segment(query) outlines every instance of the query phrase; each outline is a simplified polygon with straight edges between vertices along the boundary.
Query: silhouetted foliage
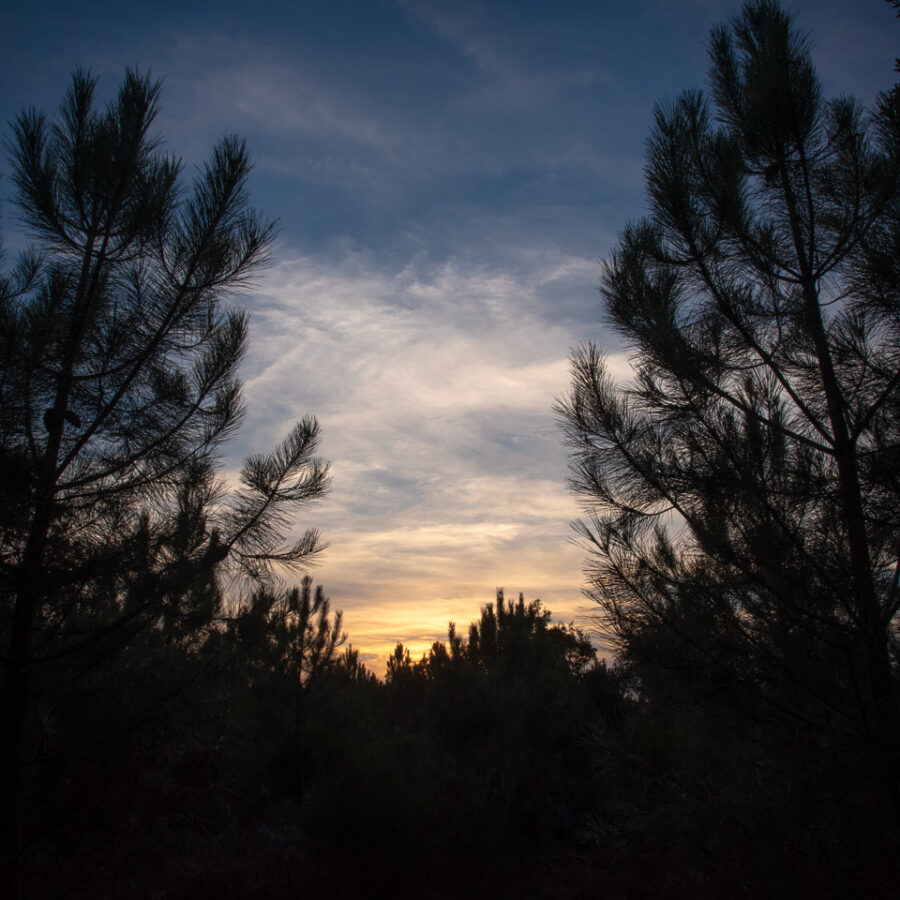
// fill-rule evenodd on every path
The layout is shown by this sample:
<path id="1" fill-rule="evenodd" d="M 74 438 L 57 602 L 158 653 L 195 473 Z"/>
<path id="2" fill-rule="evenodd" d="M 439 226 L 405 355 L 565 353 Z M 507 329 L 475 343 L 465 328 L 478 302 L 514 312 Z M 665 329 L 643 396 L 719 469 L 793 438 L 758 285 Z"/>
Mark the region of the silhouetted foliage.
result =
<path id="1" fill-rule="evenodd" d="M 319 429 L 311 417 L 298 422 L 275 452 L 246 460 L 237 489 L 228 493 L 215 474 L 218 448 L 239 424 L 242 407 L 237 368 L 246 344 L 247 316 L 225 303 L 266 259 L 274 229 L 248 208 L 245 185 L 251 162 L 240 139 L 222 139 L 187 193 L 180 184 L 181 166 L 151 135 L 160 86 L 130 71 L 105 111 L 95 109 L 95 79 L 78 71 L 54 122 L 32 109 L 17 117 L 10 146 L 16 202 L 35 244 L 0 282 L 0 462 L 3 498 L 0 516 L 0 635 L 4 644 L 0 742 L 2 752 L 4 856 L 20 848 L 23 791 L 28 790 L 30 824 L 38 824 L 41 792 L 52 784 L 44 752 L 97 763 L 136 726 L 166 705 L 172 728 L 171 697 L 213 668 L 234 617 L 243 622 L 263 601 L 267 648 L 290 677 L 302 682 L 335 645 L 340 623 L 322 633 L 328 601 L 308 599 L 309 587 L 283 596 L 269 593 L 273 566 L 300 566 L 318 550 L 318 535 L 310 530 L 291 546 L 282 546 L 291 513 L 325 492 L 328 468 L 314 456 Z"/>
<path id="2" fill-rule="evenodd" d="M 285 778 L 303 811 L 305 825 L 320 841 L 378 848 L 386 857 L 464 853 L 470 861 L 521 853 L 524 846 L 543 849 L 552 840 L 573 840 L 593 799 L 589 734 L 605 713 L 593 705 L 584 686 L 595 670 L 604 672 L 586 638 L 573 627 L 554 625 L 540 602 L 507 602 L 501 591 L 470 627 L 468 640 L 462 640 L 451 623 L 446 642 L 438 641 L 417 661 L 400 643 L 388 660 L 384 683 L 336 681 L 333 669 L 323 690 L 310 694 L 307 715 L 285 757 L 299 760 L 293 771 L 306 772 L 306 778 Z M 607 711 L 625 700 L 602 699 Z M 282 758 L 281 772 L 292 771 Z"/>
<path id="3" fill-rule="evenodd" d="M 868 113 L 849 97 L 824 102 L 805 39 L 777 4 L 760 0 L 711 34 L 710 95 L 691 90 L 656 112 L 645 168 L 651 215 L 626 228 L 603 273 L 602 291 L 608 320 L 632 351 L 633 381 L 617 384 L 601 352 L 587 344 L 575 355 L 573 391 L 558 407 L 572 448 L 572 481 L 589 514 L 578 529 L 591 550 L 590 587 L 612 646 L 624 660 L 645 710 L 626 755 L 642 756 L 658 817 L 708 847 L 710 832 L 719 838 L 721 857 L 705 871 L 762 889 L 769 861 L 774 884 L 825 871 L 846 889 L 864 869 L 884 876 L 899 844 L 900 788 L 894 762 L 899 740 L 896 670 L 898 591 L 900 367 L 896 268 L 900 185 L 897 96 L 885 94 Z"/>

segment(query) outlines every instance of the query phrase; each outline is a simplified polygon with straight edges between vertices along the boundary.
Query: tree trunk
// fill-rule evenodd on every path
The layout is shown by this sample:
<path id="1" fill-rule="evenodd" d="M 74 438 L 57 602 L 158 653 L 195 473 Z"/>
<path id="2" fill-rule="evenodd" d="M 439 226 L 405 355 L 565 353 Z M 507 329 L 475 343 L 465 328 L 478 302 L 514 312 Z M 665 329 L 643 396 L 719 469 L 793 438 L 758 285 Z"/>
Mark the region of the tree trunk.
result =
<path id="1" fill-rule="evenodd" d="M 842 509 L 847 533 L 857 623 L 865 650 L 865 672 L 860 673 L 867 689 L 860 694 L 868 700 L 863 710 L 864 725 L 883 779 L 894 820 L 894 833 L 889 836 L 892 844 L 900 844 L 900 778 L 896 766 L 896 754 L 900 747 L 900 723 L 897 694 L 893 679 L 887 633 L 881 614 L 874 582 L 856 451 L 848 430 L 842 393 L 835 373 L 815 287 L 809 282 L 804 287 L 804 296 L 827 402 L 833 439 Z"/>

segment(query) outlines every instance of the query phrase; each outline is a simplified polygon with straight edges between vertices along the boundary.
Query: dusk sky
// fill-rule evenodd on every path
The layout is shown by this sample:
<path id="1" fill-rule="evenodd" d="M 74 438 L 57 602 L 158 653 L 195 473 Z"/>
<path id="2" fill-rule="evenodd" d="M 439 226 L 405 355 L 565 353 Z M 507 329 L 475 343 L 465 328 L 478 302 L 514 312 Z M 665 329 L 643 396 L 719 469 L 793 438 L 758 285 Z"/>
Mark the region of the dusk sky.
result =
<path id="1" fill-rule="evenodd" d="M 252 205 L 280 223 L 272 263 L 243 302 L 251 311 L 251 348 L 243 369 L 248 413 L 237 439 L 227 447 L 226 465 L 233 470 L 245 454 L 271 449 L 299 416 L 315 413 L 323 429 L 321 455 L 333 462 L 333 492 L 298 518 L 297 530 L 317 526 L 330 546 L 313 573 L 344 616 L 349 639 L 380 676 L 386 654 L 399 639 L 417 655 L 445 634 L 448 620 L 465 627 L 498 588 L 544 600 L 559 620 L 586 624 L 590 609 L 581 596 L 583 551 L 570 541 L 579 506 L 566 487 L 566 451 L 550 407 L 568 388 L 568 356 L 580 341 L 592 338 L 607 347 L 623 375 L 629 364 L 603 327 L 597 288 L 601 264 L 624 225 L 645 213 L 641 168 L 654 103 L 704 83 L 708 30 L 738 11 L 739 3 L 714 0 L 633 0 L 629 2 L 493 2 L 468 0 L 205 3 L 50 2 L 6 0 L 0 26 L 0 119 L 9 138 L 8 122 L 27 104 L 53 113 L 77 65 L 100 77 L 99 96 L 108 98 L 129 66 L 165 79 L 157 131 L 191 173 L 226 132 L 245 137 L 256 166 L 251 180 Z M 893 59 L 900 54 L 900 23 L 885 0 L 808 0 L 786 4 L 811 37 L 826 96 L 850 93 L 867 103 L 894 82 Z M 23 245 L 3 153 L 0 228 L 8 262 Z"/>

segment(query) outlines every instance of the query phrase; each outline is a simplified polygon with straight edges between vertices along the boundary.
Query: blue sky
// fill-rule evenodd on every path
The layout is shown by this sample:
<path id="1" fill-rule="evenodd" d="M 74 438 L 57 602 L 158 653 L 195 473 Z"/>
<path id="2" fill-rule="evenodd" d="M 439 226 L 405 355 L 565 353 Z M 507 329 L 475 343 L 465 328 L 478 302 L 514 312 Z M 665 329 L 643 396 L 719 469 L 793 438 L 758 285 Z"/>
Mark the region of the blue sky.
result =
<path id="1" fill-rule="evenodd" d="M 596 289 L 601 261 L 625 223 L 643 214 L 642 156 L 654 104 L 704 82 L 708 29 L 737 12 L 740 4 L 715 0 L 604 2 L 494 2 L 467 0 L 132 4 L 6 0 L 0 37 L 0 121 L 7 124 L 24 105 L 54 110 L 76 64 L 100 76 L 100 95 L 112 93 L 128 65 L 165 79 L 157 130 L 191 170 L 225 132 L 245 136 L 256 165 L 251 184 L 253 204 L 281 224 L 273 263 L 243 302 L 252 312 L 251 350 L 244 368 L 248 417 L 226 463 L 272 446 L 303 413 L 316 413 L 323 428 L 322 454 L 333 461 L 334 490 L 297 523 L 320 528 L 331 546 L 314 574 L 344 614 L 350 638 L 381 674 L 384 654 L 399 639 L 419 652 L 444 633 L 449 619 L 466 625 L 499 586 L 542 599 L 564 621 L 590 612 L 580 595 L 583 552 L 571 543 L 568 523 L 579 511 L 565 487 L 566 457 L 550 406 L 566 389 L 569 350 L 586 337 L 605 343 L 624 374 L 628 363 L 603 328 Z M 900 23 L 884 0 L 807 0 L 786 5 L 811 37 L 826 96 L 850 92 L 866 103 L 894 82 L 893 59 L 900 54 Z M 8 255 L 22 246 L 6 179 L 0 183 L 0 230 Z"/>

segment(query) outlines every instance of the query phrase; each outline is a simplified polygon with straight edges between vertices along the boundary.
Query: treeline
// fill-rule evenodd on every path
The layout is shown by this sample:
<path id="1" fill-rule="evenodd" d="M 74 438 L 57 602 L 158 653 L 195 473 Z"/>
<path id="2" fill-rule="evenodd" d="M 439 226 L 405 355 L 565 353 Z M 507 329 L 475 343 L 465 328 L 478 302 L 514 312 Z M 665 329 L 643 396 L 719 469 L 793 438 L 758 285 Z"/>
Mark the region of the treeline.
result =
<path id="1" fill-rule="evenodd" d="M 35 690 L 37 713 L 29 737 L 17 888 L 23 897 L 292 896 L 299 889 L 327 889 L 336 896 L 385 895 L 401 875 L 424 896 L 457 896 L 483 890 L 502 897 L 540 888 L 552 892 L 554 851 L 562 861 L 592 831 L 584 829 L 598 797 L 597 730 L 622 728 L 630 705 L 620 675 L 596 659 L 591 643 L 576 628 L 554 624 L 539 602 L 507 602 L 501 590 L 462 639 L 453 629 L 417 662 L 398 644 L 381 681 L 362 665 L 353 647 L 341 648 L 340 616 L 307 577 L 300 588 L 275 597 L 260 595 L 226 625 L 208 631 L 203 640 L 180 641 L 158 629 L 144 632 L 128 648 L 86 671 L 61 666 Z"/>

